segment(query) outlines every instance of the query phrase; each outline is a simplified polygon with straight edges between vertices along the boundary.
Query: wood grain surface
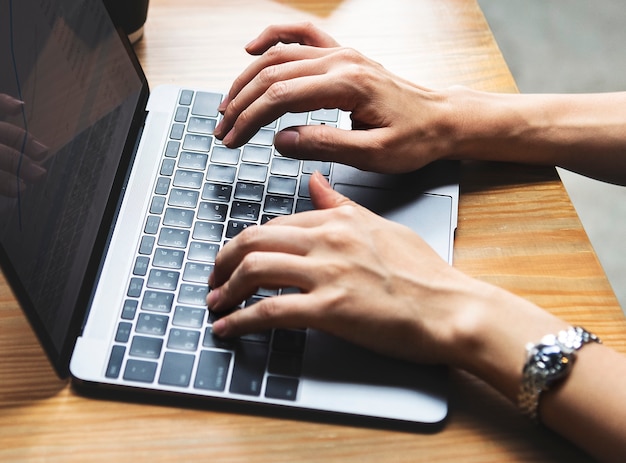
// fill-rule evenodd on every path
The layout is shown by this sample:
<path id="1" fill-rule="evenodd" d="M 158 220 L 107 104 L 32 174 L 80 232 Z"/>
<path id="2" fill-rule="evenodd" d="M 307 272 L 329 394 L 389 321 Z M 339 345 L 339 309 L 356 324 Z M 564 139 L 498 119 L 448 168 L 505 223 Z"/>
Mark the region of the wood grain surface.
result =
<path id="1" fill-rule="evenodd" d="M 514 406 L 477 379 L 461 371 L 450 371 L 451 412 L 442 429 L 432 432 L 331 416 L 313 416 L 229 406 L 213 402 L 206 404 L 151 397 L 91 396 L 57 379 L 4 279 L 0 277 L 0 461 L 70 461 L 361 462 L 387 462 L 584 461 L 588 459 L 574 446 L 543 428 L 536 428 L 519 415 Z M 331 33 L 343 44 L 358 49 L 398 74 L 426 86 L 437 87 L 459 84 L 496 92 L 516 92 L 516 86 L 479 8 L 474 0 L 343 0 L 326 1 L 282 0 L 151 0 L 144 38 L 135 46 L 151 86 L 170 83 L 224 89 L 251 60 L 242 47 L 268 24 L 309 20 Z M 467 273 L 520 294 L 573 323 L 580 323 L 601 336 L 605 343 L 626 354 L 626 322 L 569 199 L 554 169 L 487 163 L 463 163 L 461 171 L 461 195 L 454 265 Z"/>

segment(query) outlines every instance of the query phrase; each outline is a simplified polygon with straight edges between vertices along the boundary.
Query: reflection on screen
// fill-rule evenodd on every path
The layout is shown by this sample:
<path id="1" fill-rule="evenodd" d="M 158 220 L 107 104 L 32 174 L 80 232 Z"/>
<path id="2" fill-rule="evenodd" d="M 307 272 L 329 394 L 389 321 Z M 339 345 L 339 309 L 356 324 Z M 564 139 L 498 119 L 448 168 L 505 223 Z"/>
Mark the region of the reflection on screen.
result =
<path id="1" fill-rule="evenodd" d="M 7 262 L 2 264 L 17 277 L 30 300 L 22 303 L 30 306 L 47 328 L 57 351 L 62 346 L 112 186 L 141 88 L 141 82 L 100 1 L 54 0 L 11 0 L 0 2 L 0 63 L 12 63 L 0 69 L 0 116 L 0 241 Z"/>

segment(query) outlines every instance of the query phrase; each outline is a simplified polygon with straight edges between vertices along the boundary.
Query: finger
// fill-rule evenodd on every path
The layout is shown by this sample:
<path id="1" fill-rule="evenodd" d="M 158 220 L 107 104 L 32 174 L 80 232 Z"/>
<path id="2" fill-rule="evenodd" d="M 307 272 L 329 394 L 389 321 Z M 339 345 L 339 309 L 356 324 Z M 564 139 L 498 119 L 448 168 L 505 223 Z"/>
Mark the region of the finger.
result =
<path id="1" fill-rule="evenodd" d="M 247 52 L 254 55 L 262 54 L 274 45 L 280 42 L 285 43 L 300 43 L 300 44 L 326 48 L 339 46 L 338 42 L 328 34 L 319 29 L 309 22 L 303 22 L 294 24 L 272 25 L 266 28 L 258 37 L 253 40 L 245 47 Z"/>
<path id="2" fill-rule="evenodd" d="M 314 160 L 336 162 L 356 167 L 362 170 L 386 173 L 397 173 L 407 171 L 406 167 L 402 164 L 391 162 L 387 156 L 389 152 L 383 148 L 387 145 L 388 132 L 391 129 L 383 128 L 376 128 L 365 130 L 346 130 L 323 125 L 290 127 L 276 134 L 274 144 L 276 148 L 283 156 L 306 160 Z"/>
<path id="3" fill-rule="evenodd" d="M 319 74 L 325 71 L 325 66 L 321 63 L 303 66 L 303 61 L 319 58 L 328 55 L 329 50 L 309 47 L 293 46 L 281 46 L 274 48 L 246 68 L 234 81 L 227 95 L 221 103 L 218 108 L 224 115 L 225 119 L 219 123 L 214 132 L 218 137 L 222 137 L 222 127 L 230 127 L 243 108 L 247 107 L 250 103 L 264 92 L 273 83 L 279 80 L 284 80 L 309 74 Z M 242 97 L 241 93 L 244 89 L 248 90 Z M 236 98 L 236 105 L 232 104 Z M 254 81 L 254 85 L 250 85 Z"/>
<path id="4" fill-rule="evenodd" d="M 253 332 L 257 332 L 274 328 L 288 328 L 317 327 L 315 306 L 309 294 L 289 294 L 266 298 L 242 310 L 238 310 L 226 316 L 219 319 L 213 323 L 213 333 L 224 338 L 234 337 Z"/>
<path id="5" fill-rule="evenodd" d="M 7 115 L 18 115 L 23 107 L 24 102 L 13 97 L 7 94 L 0 93 L 0 116 Z"/>
<path id="6" fill-rule="evenodd" d="M 36 161 L 42 160 L 48 152 L 48 148 L 31 136 L 22 128 L 6 122 L 0 122 L 0 145 L 5 145 L 25 154 L 32 159 Z"/>
<path id="7" fill-rule="evenodd" d="M 28 157 L 23 155 L 17 150 L 5 145 L 0 144 L 0 171 L 3 171 L 9 174 L 13 177 L 17 177 L 28 182 L 35 182 L 39 180 L 45 175 L 46 171 L 44 168 L 31 161 Z"/>
<path id="8" fill-rule="evenodd" d="M 307 292 L 312 288 L 316 262 L 309 258 L 281 252 L 254 252 L 246 255 L 227 280 L 221 285 L 209 292 L 207 299 L 207 304 L 211 310 L 218 312 L 230 309 L 255 293 L 260 287 L 269 288 L 295 287 Z"/>
<path id="9" fill-rule="evenodd" d="M 229 122 L 232 126 L 228 132 L 224 134 L 223 143 L 230 147 L 237 147 L 246 143 L 263 126 L 288 112 L 306 112 L 324 108 L 336 108 L 346 111 L 351 111 L 357 99 L 356 93 L 350 93 L 341 85 L 335 84 L 335 78 L 332 74 L 316 75 L 312 73 L 305 76 L 282 81 L 278 80 L 246 107 L 239 105 L 242 109 L 238 115 L 234 113 Z M 316 130 L 322 135 L 330 132 L 331 127 L 317 126 Z M 228 131 L 228 126 L 224 125 L 224 131 Z M 318 132 L 310 132 L 315 137 Z"/>
<path id="10" fill-rule="evenodd" d="M 306 254 L 311 245 L 309 236 L 304 230 L 291 226 L 273 227 L 269 230 L 266 226 L 249 227 L 233 239 L 218 253 L 212 274 L 209 280 L 209 285 L 214 288 L 218 287 L 230 278 L 235 269 L 248 254 L 259 251 L 268 252 L 278 252 L 296 255 L 302 255 Z"/>

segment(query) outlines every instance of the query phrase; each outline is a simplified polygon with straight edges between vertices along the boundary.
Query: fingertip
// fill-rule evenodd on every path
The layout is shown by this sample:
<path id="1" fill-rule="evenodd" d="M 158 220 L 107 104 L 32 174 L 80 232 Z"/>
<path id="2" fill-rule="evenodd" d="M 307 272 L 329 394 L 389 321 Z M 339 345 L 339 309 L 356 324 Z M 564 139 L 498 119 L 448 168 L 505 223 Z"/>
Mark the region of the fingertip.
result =
<path id="1" fill-rule="evenodd" d="M 292 157 L 297 157 L 298 149 L 300 138 L 300 134 L 297 128 L 291 127 L 283 130 L 277 133 L 275 137 L 274 143 L 276 148 L 281 154 L 286 155 Z"/>

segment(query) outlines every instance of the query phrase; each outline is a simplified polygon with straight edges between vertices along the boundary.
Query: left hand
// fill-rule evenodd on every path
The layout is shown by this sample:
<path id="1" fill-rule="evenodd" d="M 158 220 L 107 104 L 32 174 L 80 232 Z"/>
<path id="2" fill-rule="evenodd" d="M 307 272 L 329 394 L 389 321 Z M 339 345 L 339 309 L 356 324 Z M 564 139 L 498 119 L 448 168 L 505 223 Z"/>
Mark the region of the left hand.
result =
<path id="1" fill-rule="evenodd" d="M 218 255 L 209 283 L 212 289 L 207 298 L 209 309 L 218 313 L 227 311 L 255 293 L 260 288 L 299 287 L 302 293 L 268 297 L 244 309 L 233 312 L 213 323 L 213 331 L 217 336 L 229 337 L 276 327 L 291 328 L 311 327 L 327 332 L 378 352 L 415 361 L 454 363 L 459 354 L 452 335 L 456 318 L 472 298 L 471 291 L 476 289 L 475 281 L 446 264 L 413 230 L 378 216 L 331 189 L 324 177 L 315 173 L 310 182 L 310 192 L 317 210 L 274 219 L 266 224 L 246 229 L 225 246 Z"/>

